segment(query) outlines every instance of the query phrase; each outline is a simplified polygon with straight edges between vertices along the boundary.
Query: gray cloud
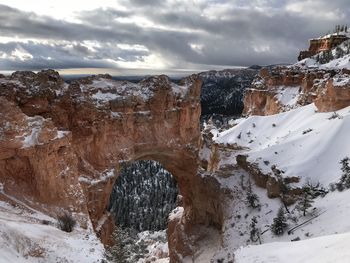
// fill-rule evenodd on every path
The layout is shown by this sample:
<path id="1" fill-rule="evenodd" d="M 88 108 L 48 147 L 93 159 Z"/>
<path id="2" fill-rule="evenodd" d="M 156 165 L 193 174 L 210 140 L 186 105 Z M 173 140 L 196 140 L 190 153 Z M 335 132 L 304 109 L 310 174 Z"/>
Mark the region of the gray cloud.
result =
<path id="1" fill-rule="evenodd" d="M 0 34 L 4 36 L 37 39 L 37 41 L 27 41 L 23 43 L 12 42 L 0 45 L 0 52 L 8 55 L 0 59 L 0 69 L 31 68 L 35 69 L 51 67 L 55 68 L 110 67 L 118 67 L 112 61 L 145 61 L 149 55 L 155 54 L 173 68 L 202 68 L 206 65 L 235 66 L 248 66 L 254 64 L 269 64 L 295 62 L 299 50 L 307 47 L 307 39 L 326 33 L 336 24 L 344 23 L 343 19 L 350 15 L 350 9 L 346 0 L 326 1 L 256 0 L 252 1 L 230 0 L 205 1 L 201 0 L 183 1 L 175 0 L 161 1 L 121 0 L 125 8 L 121 11 L 110 8 L 102 8 L 81 12 L 76 16 L 82 23 L 74 23 L 39 15 L 0 5 Z M 25 61 L 9 56 L 19 46 L 33 57 Z M 84 43 L 89 41 L 97 44 L 93 49 Z M 141 17 L 151 25 L 144 25 L 138 20 Z M 120 44 L 126 44 L 131 48 L 121 48 Z M 145 48 L 133 48 L 136 44 Z M 128 19 L 127 23 L 121 19 Z"/>
<path id="2" fill-rule="evenodd" d="M 140 6 L 144 7 L 145 6 L 156 7 L 163 6 L 164 2 L 165 3 L 167 2 L 163 0 L 146 0 L 148 1 L 140 0 L 127 0 L 126 2 L 130 4 L 132 6 L 140 7 Z"/>

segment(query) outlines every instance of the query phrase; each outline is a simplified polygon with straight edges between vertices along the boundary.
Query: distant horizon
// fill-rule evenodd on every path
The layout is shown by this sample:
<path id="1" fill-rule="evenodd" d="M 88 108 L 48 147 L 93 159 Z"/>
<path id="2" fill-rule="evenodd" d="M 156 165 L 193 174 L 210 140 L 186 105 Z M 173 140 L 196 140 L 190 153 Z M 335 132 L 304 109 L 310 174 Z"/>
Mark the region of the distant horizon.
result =
<path id="1" fill-rule="evenodd" d="M 156 70 L 146 69 L 126 69 L 104 68 L 83 68 L 61 69 L 50 68 L 34 69 L 29 69 L 7 70 L 0 70 L 0 74 L 6 75 L 10 75 L 17 71 L 31 71 L 36 73 L 45 70 L 51 69 L 56 71 L 62 76 L 86 76 L 102 74 L 108 74 L 112 76 L 137 77 L 156 75 L 166 75 L 170 77 L 180 77 L 187 76 L 193 74 L 197 74 L 202 72 L 213 71 L 231 70 L 240 69 L 246 69 L 255 66 L 264 67 L 268 67 L 278 65 L 293 65 L 290 63 L 276 63 L 278 64 L 264 65 L 253 64 L 249 66 L 212 66 L 195 69 L 160 69 Z"/>
<path id="2" fill-rule="evenodd" d="M 165 75 L 173 77 L 178 77 L 187 76 L 192 74 L 196 74 L 207 71 L 215 70 L 217 71 L 235 69 L 243 69 L 248 67 L 237 66 L 229 67 L 223 67 L 217 66 L 219 67 L 215 67 L 206 69 L 205 68 L 199 69 L 180 69 L 158 70 L 132 69 L 124 69 L 102 68 L 70 69 L 52 69 L 58 72 L 62 76 L 85 76 L 103 74 L 108 74 L 112 76 L 122 76 L 129 77 L 136 76 L 161 75 Z M 9 75 L 17 71 L 26 71 L 39 72 L 42 70 L 46 70 L 50 68 L 46 68 L 44 69 L 40 69 L 32 70 L 28 69 L 10 70 L 0 70 L 0 74 Z"/>

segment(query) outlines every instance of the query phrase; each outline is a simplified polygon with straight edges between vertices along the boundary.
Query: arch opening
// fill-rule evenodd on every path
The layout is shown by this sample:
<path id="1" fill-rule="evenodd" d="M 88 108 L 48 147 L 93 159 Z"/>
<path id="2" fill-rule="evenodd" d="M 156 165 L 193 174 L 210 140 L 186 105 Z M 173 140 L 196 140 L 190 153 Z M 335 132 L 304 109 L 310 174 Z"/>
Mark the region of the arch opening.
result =
<path id="1" fill-rule="evenodd" d="M 134 260 L 151 258 L 155 256 L 162 258 L 168 257 L 168 248 L 166 232 L 169 214 L 178 206 L 179 193 L 176 178 L 158 162 L 153 160 L 139 160 L 137 161 L 121 163 L 119 175 L 114 184 L 110 198 L 108 210 L 113 216 L 116 227 L 113 235 L 114 245 L 110 250 L 112 255 L 111 260 L 117 259 L 121 262 L 130 262 Z M 150 249 L 149 244 L 155 250 Z"/>

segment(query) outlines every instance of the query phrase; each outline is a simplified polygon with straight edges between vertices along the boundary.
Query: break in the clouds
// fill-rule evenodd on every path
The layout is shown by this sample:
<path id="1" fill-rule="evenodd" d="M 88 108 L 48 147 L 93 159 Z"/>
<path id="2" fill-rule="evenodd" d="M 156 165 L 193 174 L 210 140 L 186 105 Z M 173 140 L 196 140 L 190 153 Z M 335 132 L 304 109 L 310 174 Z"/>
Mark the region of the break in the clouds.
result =
<path id="1" fill-rule="evenodd" d="M 79 68 L 143 69 L 148 70 L 203 69 L 239 66 L 260 65 L 295 62 L 299 50 L 306 47 L 308 38 L 316 37 L 332 29 L 335 24 L 346 24 L 350 11 L 347 0 L 256 0 L 250 1 L 238 0 L 140 0 L 70 1 L 66 0 L 56 1 L 42 1 L 9 0 L 0 2 L 0 70 L 30 69 L 35 70 L 46 68 L 64 69 Z"/>

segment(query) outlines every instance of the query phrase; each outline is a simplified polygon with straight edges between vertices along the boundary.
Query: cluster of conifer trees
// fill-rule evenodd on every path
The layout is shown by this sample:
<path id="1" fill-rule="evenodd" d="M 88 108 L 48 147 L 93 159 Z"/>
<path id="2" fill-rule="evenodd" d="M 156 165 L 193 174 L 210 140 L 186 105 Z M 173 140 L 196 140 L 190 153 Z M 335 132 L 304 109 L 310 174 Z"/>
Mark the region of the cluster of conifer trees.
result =
<path id="1" fill-rule="evenodd" d="M 154 231 L 166 229 L 168 215 L 176 206 L 176 200 L 178 193 L 177 185 L 175 180 L 171 174 L 162 167 L 160 163 L 153 161 L 138 161 L 130 164 L 126 163 L 121 165 L 121 172 L 113 188 L 110 200 L 110 210 L 115 217 L 116 225 L 126 228 L 132 228 L 138 231 L 152 230 Z"/>

